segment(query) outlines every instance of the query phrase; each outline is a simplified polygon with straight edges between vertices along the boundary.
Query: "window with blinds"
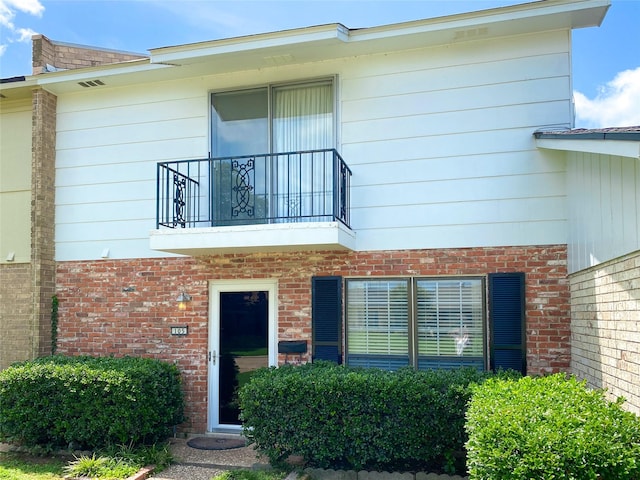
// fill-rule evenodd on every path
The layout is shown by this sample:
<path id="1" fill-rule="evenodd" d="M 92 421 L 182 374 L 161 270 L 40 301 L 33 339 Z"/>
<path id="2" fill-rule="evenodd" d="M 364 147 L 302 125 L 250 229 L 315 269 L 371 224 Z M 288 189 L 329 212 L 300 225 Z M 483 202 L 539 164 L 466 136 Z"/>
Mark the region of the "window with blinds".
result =
<path id="1" fill-rule="evenodd" d="M 420 369 L 472 366 L 481 369 L 485 369 L 484 282 L 482 278 L 450 278 L 444 279 L 422 278 L 404 279 L 353 279 L 346 282 L 347 363 L 351 365 L 383 368 L 392 370 L 408 365 L 413 365 Z"/>
<path id="2" fill-rule="evenodd" d="M 409 281 L 405 279 L 394 280 L 348 280 L 347 285 L 347 338 L 348 346 L 347 361 L 350 365 L 385 368 L 392 370 L 409 364 Z"/>
<path id="3" fill-rule="evenodd" d="M 484 369 L 484 306 L 483 283 L 481 279 L 465 279 L 446 280 L 416 279 L 416 309 L 418 366 L 423 369 L 440 367 L 473 366 Z"/>

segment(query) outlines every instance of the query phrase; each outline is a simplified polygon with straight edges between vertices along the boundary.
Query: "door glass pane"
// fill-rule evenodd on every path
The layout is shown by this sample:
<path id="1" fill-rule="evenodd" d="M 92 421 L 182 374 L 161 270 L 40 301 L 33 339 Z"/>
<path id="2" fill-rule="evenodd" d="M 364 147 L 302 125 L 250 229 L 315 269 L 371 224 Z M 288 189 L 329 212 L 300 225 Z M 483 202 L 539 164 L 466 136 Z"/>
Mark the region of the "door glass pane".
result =
<path id="1" fill-rule="evenodd" d="M 219 402 L 219 424 L 234 425 L 240 425 L 238 399 L 237 395 L 238 389 L 248 381 L 257 368 L 268 367 L 268 292 L 262 291 L 249 291 L 245 292 L 225 292 L 220 294 L 220 325 L 219 384 L 218 388 Z"/>
<path id="2" fill-rule="evenodd" d="M 212 157 L 223 157 L 245 155 L 252 155 L 268 153 L 268 89 L 261 89 L 233 92 L 217 93 L 212 95 Z"/>
<path id="3" fill-rule="evenodd" d="M 289 153 L 334 148 L 333 101 L 333 89 L 331 83 L 321 83 L 274 88 L 273 93 L 273 150 L 277 155 L 274 163 L 275 167 L 273 201 L 276 217 L 283 218 L 297 217 L 312 220 L 317 213 L 331 211 L 332 197 L 330 193 L 333 187 L 332 176 L 332 156 L 327 154 L 306 154 L 298 153 L 293 155 Z"/>
<path id="4" fill-rule="evenodd" d="M 269 215 L 268 209 L 269 179 L 268 175 L 269 159 L 265 154 L 269 152 L 268 89 L 263 89 L 212 94 L 212 154 L 215 159 L 212 165 L 213 183 L 212 216 L 213 224 L 217 226 L 239 224 L 264 223 Z M 245 158 L 235 158 L 246 155 L 252 156 Z"/>

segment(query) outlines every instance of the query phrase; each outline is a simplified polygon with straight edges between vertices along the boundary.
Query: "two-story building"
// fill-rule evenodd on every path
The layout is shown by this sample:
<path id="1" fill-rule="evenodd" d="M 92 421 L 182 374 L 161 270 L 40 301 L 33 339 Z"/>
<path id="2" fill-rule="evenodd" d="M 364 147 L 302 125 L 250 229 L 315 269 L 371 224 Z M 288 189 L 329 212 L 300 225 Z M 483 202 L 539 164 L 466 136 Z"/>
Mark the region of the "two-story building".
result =
<path id="1" fill-rule="evenodd" d="M 568 256 L 570 246 L 572 174 L 567 156 L 554 145 L 541 145 L 553 130 L 572 128 L 571 30 L 599 25 L 609 7 L 609 0 L 549 0 L 471 13 L 356 30 L 334 24 L 150 50 L 145 57 L 34 38 L 34 75 L 2 82 L 2 153 L 0 262 L 3 330 L 28 329 L 30 356 L 46 353 L 53 338 L 60 354 L 147 355 L 176 362 L 184 375 L 189 431 L 200 432 L 240 428 L 233 392 L 256 367 L 323 358 L 345 364 L 388 368 L 513 368 L 529 374 L 571 370 L 571 295 Z M 89 65 L 73 69 L 64 59 L 93 52 Z M 50 314 L 53 294 L 58 305 L 52 336 Z M 638 238 L 624 247 L 638 250 Z"/>

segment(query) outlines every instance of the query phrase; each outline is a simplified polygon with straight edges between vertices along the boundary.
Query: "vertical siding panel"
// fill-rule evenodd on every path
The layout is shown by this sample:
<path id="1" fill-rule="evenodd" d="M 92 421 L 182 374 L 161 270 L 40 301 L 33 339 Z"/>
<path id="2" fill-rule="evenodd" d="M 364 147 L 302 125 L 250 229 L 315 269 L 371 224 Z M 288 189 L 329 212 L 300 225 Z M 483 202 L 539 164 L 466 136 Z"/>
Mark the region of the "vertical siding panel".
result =
<path id="1" fill-rule="evenodd" d="M 622 211 L 621 220 L 624 231 L 624 251 L 632 251 L 634 245 L 637 245 L 637 240 L 635 224 L 635 219 L 637 218 L 636 203 L 636 195 L 635 191 L 636 185 L 635 180 L 636 174 L 635 169 L 637 160 L 633 159 L 621 159 L 620 177 L 621 187 L 621 195 Z"/>
<path id="2" fill-rule="evenodd" d="M 612 259 L 639 248 L 640 236 L 640 170 L 635 159 L 618 156 L 573 152 L 568 154 L 568 175 L 567 185 L 570 209 L 569 250 L 569 271 L 574 272 Z"/>

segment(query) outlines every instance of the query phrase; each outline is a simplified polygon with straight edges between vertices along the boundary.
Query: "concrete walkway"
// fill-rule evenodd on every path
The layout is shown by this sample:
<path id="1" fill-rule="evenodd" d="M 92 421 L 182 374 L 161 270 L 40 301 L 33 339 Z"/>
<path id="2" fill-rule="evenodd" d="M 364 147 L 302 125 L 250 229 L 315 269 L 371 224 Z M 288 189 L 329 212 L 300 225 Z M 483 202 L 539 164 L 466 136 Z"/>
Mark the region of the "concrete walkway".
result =
<path id="1" fill-rule="evenodd" d="M 269 468 L 268 460 L 259 457 L 252 446 L 225 450 L 203 450 L 191 448 L 187 444 L 187 439 L 175 439 L 171 440 L 170 447 L 175 463 L 163 471 L 148 477 L 157 480 L 209 480 L 213 477 L 227 470 L 241 468 Z"/>
<path id="2" fill-rule="evenodd" d="M 186 439 L 172 439 L 170 447 L 176 463 L 165 470 L 149 477 L 156 480 L 209 480 L 215 476 L 227 470 L 241 468 L 270 469 L 267 459 L 258 455 L 252 446 L 226 450 L 201 450 L 188 447 Z M 312 469 L 306 469 L 305 472 L 312 478 L 319 480 L 464 480 L 468 477 L 454 476 L 422 472 L 418 473 L 361 472 Z M 294 472 L 285 480 L 296 480 L 299 476 Z M 237 434 L 232 438 L 238 438 Z"/>

